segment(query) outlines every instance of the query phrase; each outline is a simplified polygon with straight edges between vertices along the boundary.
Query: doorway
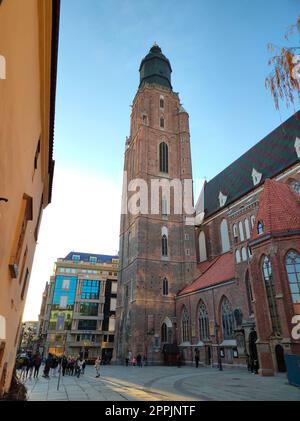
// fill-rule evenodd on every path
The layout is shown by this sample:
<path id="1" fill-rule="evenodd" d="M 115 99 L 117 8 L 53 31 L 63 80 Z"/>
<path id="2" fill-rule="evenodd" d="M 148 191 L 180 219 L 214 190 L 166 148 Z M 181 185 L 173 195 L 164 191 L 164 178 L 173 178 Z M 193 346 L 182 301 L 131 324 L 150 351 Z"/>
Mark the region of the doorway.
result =
<path id="1" fill-rule="evenodd" d="M 284 351 L 283 347 L 279 344 L 277 346 L 276 344 L 275 351 L 276 359 L 278 372 L 286 372 L 286 366 L 284 358 Z"/>

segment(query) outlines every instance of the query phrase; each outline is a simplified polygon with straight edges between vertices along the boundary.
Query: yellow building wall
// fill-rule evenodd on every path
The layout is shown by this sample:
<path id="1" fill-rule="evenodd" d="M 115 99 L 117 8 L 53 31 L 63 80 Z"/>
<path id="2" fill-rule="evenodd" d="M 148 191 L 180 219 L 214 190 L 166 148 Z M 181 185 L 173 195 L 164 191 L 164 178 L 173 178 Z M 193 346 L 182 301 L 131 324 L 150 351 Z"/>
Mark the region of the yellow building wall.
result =
<path id="1" fill-rule="evenodd" d="M 22 300 L 21 295 L 26 275 L 26 269 L 31 270 L 36 243 L 34 234 L 38 219 L 42 195 L 44 194 L 44 208 L 48 202 L 49 177 L 48 173 L 49 143 L 50 76 L 51 52 L 52 0 L 3 0 L 0 6 L 0 56 L 5 57 L 6 71 L 6 79 L 0 79 L 0 197 L 8 198 L 8 202 L 0 201 L 0 316 L 6 320 L 6 337 L 0 339 L 0 393 L 8 390 L 14 366 L 24 307 L 29 280 Z M 19 268 L 19 275 L 16 279 L 12 278 L 9 268 L 16 242 L 20 234 L 20 213 L 24 194 L 33 198 L 32 205 L 33 221 L 28 221 L 22 246 Z M 40 152 L 38 156 L 36 170 L 34 166 L 34 159 L 40 138 Z M 27 246 L 28 251 L 24 259 L 24 254 Z"/>

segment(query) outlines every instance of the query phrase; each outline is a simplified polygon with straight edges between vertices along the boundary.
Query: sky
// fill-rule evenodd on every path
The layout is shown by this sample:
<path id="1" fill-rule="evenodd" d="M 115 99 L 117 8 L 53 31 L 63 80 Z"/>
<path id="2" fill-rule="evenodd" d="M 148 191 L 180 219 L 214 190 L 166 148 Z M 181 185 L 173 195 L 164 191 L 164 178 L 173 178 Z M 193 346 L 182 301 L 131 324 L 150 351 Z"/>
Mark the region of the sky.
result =
<path id="1" fill-rule="evenodd" d="M 285 31 L 296 21 L 300 11 L 300 0 L 83 0 L 61 0 L 61 9 L 54 149 L 55 168 L 52 203 L 44 210 L 31 276 L 23 320 L 37 320 L 44 287 L 52 273 L 55 260 L 73 251 L 107 254 L 114 254 L 118 252 L 122 177 L 125 139 L 129 134 L 131 104 L 138 88 L 140 63 L 155 41 L 170 61 L 173 70 L 172 77 L 173 90 L 179 93 L 182 104 L 189 114 L 193 172 L 194 180 L 206 178 L 207 182 L 295 112 L 282 104 L 279 113 L 275 108 L 271 95 L 265 88 L 264 81 L 269 72 L 267 43 L 271 42 L 279 46 L 292 45 L 299 40 L 294 36 L 288 43 L 284 38 Z"/>

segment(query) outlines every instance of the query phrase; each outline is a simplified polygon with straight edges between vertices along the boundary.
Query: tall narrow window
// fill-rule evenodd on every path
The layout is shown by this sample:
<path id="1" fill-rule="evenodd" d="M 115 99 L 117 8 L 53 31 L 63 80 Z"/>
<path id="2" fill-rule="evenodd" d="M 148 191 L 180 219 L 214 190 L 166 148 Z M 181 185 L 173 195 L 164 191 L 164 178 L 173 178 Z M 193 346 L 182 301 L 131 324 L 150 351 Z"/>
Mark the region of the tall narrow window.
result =
<path id="1" fill-rule="evenodd" d="M 268 257 L 264 256 L 262 260 L 262 269 L 263 277 L 266 289 L 267 298 L 269 309 L 271 320 L 272 330 L 274 334 L 280 334 L 281 331 L 279 319 L 275 295 L 276 296 L 274 283 L 272 274 L 272 270 L 271 263 Z"/>
<path id="2" fill-rule="evenodd" d="M 167 278 L 164 278 L 163 281 L 163 295 L 167 296 L 169 291 L 168 290 L 168 282 Z"/>
<path id="3" fill-rule="evenodd" d="M 222 324 L 224 339 L 234 339 L 234 334 L 235 324 L 233 312 L 231 305 L 228 299 L 225 297 L 223 300 L 221 307 L 221 314 Z"/>
<path id="4" fill-rule="evenodd" d="M 201 340 L 207 340 L 210 338 L 209 331 L 209 325 L 208 314 L 206 306 L 203 301 L 200 301 L 199 308 L 198 316 L 199 324 L 199 336 Z"/>
<path id="5" fill-rule="evenodd" d="M 163 109 L 164 109 L 164 97 L 162 96 L 160 96 L 160 108 Z"/>
<path id="6" fill-rule="evenodd" d="M 189 327 L 189 315 L 187 310 L 185 306 L 182 313 L 181 326 L 182 324 L 182 341 L 185 342 L 189 341 L 190 340 Z"/>
<path id="7" fill-rule="evenodd" d="M 289 251 L 286 257 L 286 268 L 292 299 L 293 303 L 298 304 L 300 303 L 300 256 L 297 252 L 293 251 Z"/>
<path id="8" fill-rule="evenodd" d="M 162 215 L 168 215 L 169 213 L 168 205 L 168 201 L 166 197 L 164 195 L 162 198 Z"/>
<path id="9" fill-rule="evenodd" d="M 250 228 L 248 219 L 247 218 L 244 220 L 246 235 L 246 239 L 250 239 Z"/>
<path id="10" fill-rule="evenodd" d="M 168 329 L 166 323 L 163 323 L 161 329 L 161 342 L 167 342 L 168 340 L 168 333 L 167 335 Z"/>
<path id="11" fill-rule="evenodd" d="M 223 253 L 224 253 L 230 250 L 229 236 L 228 231 L 228 227 L 227 220 L 225 219 L 223 219 L 220 226 L 221 237 L 222 249 Z"/>
<path id="12" fill-rule="evenodd" d="M 243 225 L 241 221 L 240 221 L 238 225 L 239 227 L 240 241 L 244 241 L 244 236 Z"/>
<path id="13" fill-rule="evenodd" d="M 165 122 L 164 117 L 161 117 L 160 120 L 160 128 L 164 128 L 165 126 Z"/>
<path id="14" fill-rule="evenodd" d="M 166 234 L 162 235 L 162 256 L 168 256 L 168 240 L 166 235 L 164 235 Z"/>
<path id="15" fill-rule="evenodd" d="M 241 255 L 239 249 L 238 249 L 235 251 L 236 263 L 240 263 L 241 261 Z"/>
<path id="16" fill-rule="evenodd" d="M 159 146 L 159 158 L 160 172 L 168 173 L 168 147 L 166 143 L 165 142 L 161 142 Z"/>
<path id="17" fill-rule="evenodd" d="M 201 231 L 199 235 L 199 248 L 200 262 L 206 261 L 207 260 L 206 243 L 205 235 L 204 231 Z"/>
<path id="18" fill-rule="evenodd" d="M 262 221 L 258 221 L 257 226 L 257 232 L 258 234 L 262 234 L 264 230 L 263 222 Z"/>

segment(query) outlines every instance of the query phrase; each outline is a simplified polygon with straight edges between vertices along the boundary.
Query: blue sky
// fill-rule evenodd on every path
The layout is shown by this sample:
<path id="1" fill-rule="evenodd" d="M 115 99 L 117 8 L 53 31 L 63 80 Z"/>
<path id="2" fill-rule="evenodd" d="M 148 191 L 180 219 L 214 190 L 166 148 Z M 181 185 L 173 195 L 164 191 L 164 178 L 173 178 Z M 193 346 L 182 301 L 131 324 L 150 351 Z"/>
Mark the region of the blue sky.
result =
<path id="1" fill-rule="evenodd" d="M 124 148 L 125 139 L 129 132 L 131 104 L 139 84 L 139 64 L 156 40 L 173 67 L 172 82 L 174 90 L 180 94 L 181 102 L 189 113 L 194 179 L 212 178 L 276 127 L 294 112 L 292 108 L 276 111 L 270 93 L 264 88 L 264 80 L 269 71 L 267 43 L 284 44 L 284 34 L 289 25 L 295 22 L 300 11 L 299 0 L 103 0 L 62 0 L 60 30 L 54 155 L 56 163 L 52 202 L 44 212 L 32 272 L 24 316 L 24 320 L 37 319 L 44 285 L 51 275 L 54 261 L 72 251 L 111 254 L 118 252 L 118 242 Z"/>

